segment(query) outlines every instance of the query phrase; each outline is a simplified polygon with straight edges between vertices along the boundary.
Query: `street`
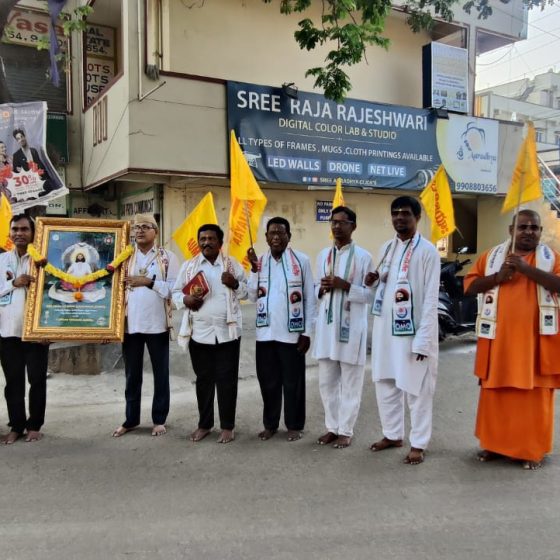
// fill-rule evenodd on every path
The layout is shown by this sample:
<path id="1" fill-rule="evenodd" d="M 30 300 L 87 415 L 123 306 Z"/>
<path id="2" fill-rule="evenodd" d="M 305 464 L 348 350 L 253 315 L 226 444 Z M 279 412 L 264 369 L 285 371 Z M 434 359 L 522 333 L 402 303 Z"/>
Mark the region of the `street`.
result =
<path id="1" fill-rule="evenodd" d="M 173 361 L 172 400 L 168 435 L 156 438 L 150 436 L 151 372 L 144 381 L 143 428 L 116 440 L 110 432 L 122 422 L 124 410 L 124 372 L 120 370 L 95 376 L 53 375 L 48 382 L 47 416 L 43 441 L 31 444 L 21 441 L 1 449 L 0 474 L 3 481 L 0 534 L 3 560 L 52 559 L 273 559 L 522 559 L 557 560 L 560 556 L 560 458 L 552 454 L 541 471 L 529 472 L 510 462 L 477 463 L 477 443 L 473 433 L 478 386 L 471 372 L 475 345 L 470 335 L 442 343 L 434 419 L 434 435 L 424 464 L 414 467 L 402 464 L 406 447 L 373 454 L 367 447 L 381 436 L 369 366 L 366 373 L 362 406 L 352 446 L 345 450 L 319 447 L 314 441 L 325 430 L 317 383 L 317 367 L 311 360 L 308 369 L 308 419 L 304 438 L 288 444 L 283 430 L 266 443 L 255 437 L 261 426 L 261 398 L 248 358 L 253 341 L 246 340 L 240 374 L 236 442 L 218 446 L 216 431 L 199 444 L 185 438 L 196 425 L 197 415 L 191 367 L 187 355 Z M 8 417 L 2 401 L 0 419 L 3 434 Z"/>

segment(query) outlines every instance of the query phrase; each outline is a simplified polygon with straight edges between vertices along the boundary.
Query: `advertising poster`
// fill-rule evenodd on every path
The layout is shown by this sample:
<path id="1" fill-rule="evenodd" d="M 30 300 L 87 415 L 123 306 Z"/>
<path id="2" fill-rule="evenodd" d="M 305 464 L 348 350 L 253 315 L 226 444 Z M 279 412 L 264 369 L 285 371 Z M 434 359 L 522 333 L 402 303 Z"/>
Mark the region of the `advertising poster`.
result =
<path id="1" fill-rule="evenodd" d="M 436 121 L 432 111 L 402 106 L 380 104 L 348 99 L 343 105 L 327 100 L 321 95 L 299 91 L 296 98 L 290 97 L 278 88 L 235 82 L 227 82 L 228 128 L 233 129 L 246 158 L 258 181 L 324 186 L 334 185 L 337 178 L 341 177 L 344 185 L 349 187 L 421 190 L 429 183 L 440 163 L 436 143 Z"/>
<path id="2" fill-rule="evenodd" d="M 498 190 L 498 169 L 499 125 L 498 121 L 450 114 L 448 120 L 444 119 L 438 121 L 437 130 L 437 144 L 442 163 L 453 182 L 455 191 L 479 194 L 495 194 Z"/>
<path id="3" fill-rule="evenodd" d="M 45 147 L 46 143 L 46 124 L 47 106 L 45 102 L 28 102 L 30 103 L 0 104 L 0 189 L 10 201 L 14 215 L 21 213 L 24 209 L 38 205 L 46 205 L 49 201 L 65 195 L 69 192 L 47 155 Z"/>
<path id="4" fill-rule="evenodd" d="M 467 49 L 452 46 L 437 42 L 433 42 L 424 48 L 429 49 L 430 69 L 431 106 L 445 108 L 452 111 L 467 113 L 469 105 L 468 94 L 468 53 Z"/>

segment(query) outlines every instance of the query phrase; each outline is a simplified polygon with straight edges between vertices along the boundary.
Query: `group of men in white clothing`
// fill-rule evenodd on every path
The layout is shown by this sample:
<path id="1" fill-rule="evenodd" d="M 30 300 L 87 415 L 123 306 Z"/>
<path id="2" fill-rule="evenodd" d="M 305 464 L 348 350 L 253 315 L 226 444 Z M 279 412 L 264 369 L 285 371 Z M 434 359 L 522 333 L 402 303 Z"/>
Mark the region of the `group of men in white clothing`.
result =
<path id="1" fill-rule="evenodd" d="M 437 311 L 440 260 L 436 248 L 416 231 L 422 210 L 417 200 L 404 195 L 391 203 L 391 216 L 396 235 L 382 246 L 376 266 L 370 254 L 351 240 L 358 223 L 355 212 L 343 205 L 332 210 L 330 221 L 333 243 L 318 254 L 314 277 L 308 256 L 290 247 L 290 222 L 281 216 L 270 219 L 266 226 L 267 251 L 259 257 L 251 247 L 247 254 L 251 268 L 248 278 L 240 264 L 222 251 L 224 232 L 215 224 L 203 224 L 198 231 L 199 254 L 180 266 L 175 254 L 156 245 L 159 227 L 153 215 L 136 215 L 133 224 L 136 247 L 126 266 L 126 332 L 122 348 L 125 366 L 125 420 L 112 434 L 118 438 L 140 426 L 144 346 L 148 347 L 154 378 L 152 409 L 152 436 L 164 436 L 169 408 L 169 341 L 173 334 L 171 307 L 184 310 L 178 337 L 179 344 L 189 351 L 195 375 L 199 422 L 189 439 L 197 443 L 210 434 L 214 426 L 214 401 L 217 394 L 220 428 L 218 443 L 234 441 L 241 329 L 240 301 L 247 298 L 256 304 L 256 368 L 263 401 L 263 429 L 257 436 L 265 442 L 278 432 L 283 407 L 288 442 L 301 439 L 305 425 L 306 401 L 305 356 L 313 343 L 313 356 L 318 360 L 320 393 L 325 413 L 326 432 L 316 442 L 340 449 L 350 446 L 361 401 L 367 350 L 368 314 L 373 313 L 372 365 L 383 438 L 371 445 L 372 452 L 403 446 L 405 401 L 411 413 L 410 450 L 404 460 L 410 464 L 421 464 L 431 435 L 433 398 L 436 380 L 438 344 Z M 27 285 L 33 280 L 25 248 L 33 239 L 33 221 L 26 216 L 15 216 L 10 224 L 15 250 L 0 255 L 0 357 L 6 378 L 6 394 L 11 430 L 1 441 L 10 445 L 26 434 L 28 442 L 40 439 L 46 400 L 46 364 L 48 346 L 21 342 L 21 332 L 8 332 L 6 317 L 20 314 L 22 318 Z M 31 382 L 28 419 L 25 410 L 25 368 Z M 21 358 L 16 365 L 9 354 L 15 351 L 21 347 Z"/>

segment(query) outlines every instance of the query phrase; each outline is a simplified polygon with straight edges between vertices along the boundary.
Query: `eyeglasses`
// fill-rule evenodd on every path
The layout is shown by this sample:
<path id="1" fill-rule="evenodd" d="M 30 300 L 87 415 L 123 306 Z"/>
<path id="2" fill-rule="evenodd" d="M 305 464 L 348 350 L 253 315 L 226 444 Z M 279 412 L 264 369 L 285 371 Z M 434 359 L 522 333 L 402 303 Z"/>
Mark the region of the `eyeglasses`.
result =
<path id="1" fill-rule="evenodd" d="M 351 225 L 349 224 L 354 224 L 354 222 L 349 220 L 336 220 L 330 219 L 332 220 L 329 220 L 331 227 L 342 226 Z"/>
<path id="2" fill-rule="evenodd" d="M 541 226 L 534 224 L 518 224 L 517 226 L 517 230 L 520 231 L 525 231 L 529 230 L 533 232 L 536 232 L 542 230 Z"/>
<path id="3" fill-rule="evenodd" d="M 145 232 L 151 230 L 149 229 L 154 229 L 154 225 L 142 224 L 140 225 L 134 225 L 133 228 L 134 231 L 141 231 Z"/>

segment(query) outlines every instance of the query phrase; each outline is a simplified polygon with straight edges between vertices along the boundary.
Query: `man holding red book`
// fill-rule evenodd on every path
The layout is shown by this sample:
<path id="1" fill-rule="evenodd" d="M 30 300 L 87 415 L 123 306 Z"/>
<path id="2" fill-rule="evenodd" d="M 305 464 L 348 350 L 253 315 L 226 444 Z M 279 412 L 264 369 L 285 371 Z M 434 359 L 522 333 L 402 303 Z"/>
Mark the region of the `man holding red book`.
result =
<path id="1" fill-rule="evenodd" d="M 199 413 L 198 428 L 190 434 L 191 441 L 198 442 L 205 438 L 212 430 L 214 423 L 214 398 L 217 393 L 221 432 L 217 442 L 228 443 L 234 440 L 241 328 L 241 312 L 239 301 L 247 296 L 246 278 L 242 266 L 234 259 L 223 255 L 221 251 L 224 234 L 220 227 L 214 224 L 205 224 L 198 229 L 198 244 L 201 252 L 197 256 L 183 264 L 173 290 L 173 302 L 178 309 L 186 308 L 177 340 L 184 349 L 188 346 L 196 379 L 196 390 Z"/>

